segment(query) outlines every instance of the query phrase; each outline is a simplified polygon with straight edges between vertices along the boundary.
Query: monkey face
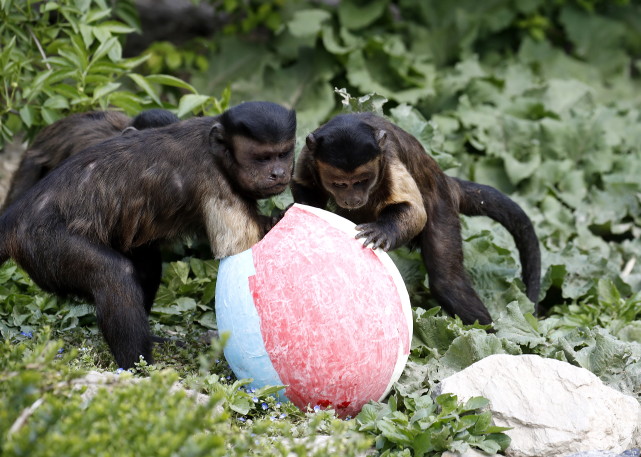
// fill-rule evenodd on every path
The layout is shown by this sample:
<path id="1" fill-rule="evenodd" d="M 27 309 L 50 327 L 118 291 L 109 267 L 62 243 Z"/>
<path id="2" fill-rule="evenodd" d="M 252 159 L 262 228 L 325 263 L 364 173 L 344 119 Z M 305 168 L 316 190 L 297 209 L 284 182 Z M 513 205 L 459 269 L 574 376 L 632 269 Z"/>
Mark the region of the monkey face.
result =
<path id="1" fill-rule="evenodd" d="M 345 209 L 352 210 L 359 209 L 367 204 L 372 190 L 375 186 L 379 179 L 379 162 L 378 158 L 358 167 L 351 171 L 345 171 L 323 162 L 317 161 L 318 171 L 323 188 L 332 196 L 338 206 Z"/>
<path id="2" fill-rule="evenodd" d="M 234 157 L 237 163 L 236 178 L 238 186 L 256 198 L 266 198 L 281 193 L 286 189 L 290 182 L 293 170 L 295 141 L 292 140 L 274 144 L 261 142 L 243 137 L 236 137 L 233 142 Z"/>

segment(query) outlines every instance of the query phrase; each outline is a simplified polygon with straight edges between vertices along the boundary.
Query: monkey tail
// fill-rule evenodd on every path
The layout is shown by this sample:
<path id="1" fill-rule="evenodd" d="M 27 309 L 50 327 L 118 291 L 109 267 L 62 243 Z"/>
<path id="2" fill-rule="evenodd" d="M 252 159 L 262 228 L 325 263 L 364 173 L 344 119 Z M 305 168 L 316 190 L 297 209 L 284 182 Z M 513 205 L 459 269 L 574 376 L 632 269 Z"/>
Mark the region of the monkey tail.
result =
<path id="1" fill-rule="evenodd" d="M 541 255 L 539 241 L 530 219 L 520 206 L 506 195 L 492 187 L 456 178 L 462 192 L 459 211 L 462 215 L 475 216 L 481 215 L 489 217 L 504 226 L 512 236 L 518 250 L 522 268 L 522 278 L 525 284 L 527 296 L 535 305 L 537 312 L 540 289 L 541 263 Z"/>

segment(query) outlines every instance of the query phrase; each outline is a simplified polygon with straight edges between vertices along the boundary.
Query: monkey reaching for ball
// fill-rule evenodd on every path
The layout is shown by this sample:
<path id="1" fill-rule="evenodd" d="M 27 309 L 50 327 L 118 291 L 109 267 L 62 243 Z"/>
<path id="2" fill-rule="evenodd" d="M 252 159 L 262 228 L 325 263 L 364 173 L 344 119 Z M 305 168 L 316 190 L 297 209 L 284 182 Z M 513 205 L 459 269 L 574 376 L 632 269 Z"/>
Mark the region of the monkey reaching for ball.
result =
<path id="1" fill-rule="evenodd" d="M 98 324 L 119 366 L 128 369 L 142 357 L 153 363 L 148 316 L 161 279 L 160 241 L 190 234 L 206 233 L 214 256 L 219 258 L 244 251 L 260 240 L 273 223 L 271 218 L 259 215 L 255 201 L 283 192 L 289 184 L 293 167 L 296 121 L 295 112 L 270 102 L 247 102 L 234 107 L 215 117 L 194 118 L 160 128 L 116 136 L 73 155 L 12 203 L 0 217 L 0 264 L 12 257 L 42 289 L 63 295 L 70 294 L 88 298 L 95 303 Z"/>
<path id="2" fill-rule="evenodd" d="M 2 209 L 7 207 L 64 160 L 84 149 L 124 132 L 160 127 L 178 122 L 179 118 L 169 111 L 160 109 L 151 109 L 142 112 L 132 119 L 123 113 L 115 111 L 95 111 L 73 114 L 55 122 L 41 130 L 35 137 L 29 148 L 25 151 L 17 169 L 12 178 L 8 193 L 4 202 Z"/>
<path id="3" fill-rule="evenodd" d="M 470 216 L 483 215 L 488 216 L 505 226 L 515 240 L 522 264 L 522 276 L 529 299 L 537 304 L 540 287 L 540 248 L 532 223 L 521 207 L 505 195 L 492 187 L 450 177 L 443 172 L 415 138 L 389 121 L 371 113 L 338 115 L 309 135 L 297 161 L 291 187 L 295 202 L 324 208 L 331 197 L 337 205 L 339 214 L 357 223 L 357 238 L 365 238 L 364 244 L 389 251 L 414 240 L 419 243 L 433 296 L 448 313 L 458 315 L 464 323 L 491 324 L 491 316 L 473 288 L 463 264 L 463 254 L 459 213 Z"/>

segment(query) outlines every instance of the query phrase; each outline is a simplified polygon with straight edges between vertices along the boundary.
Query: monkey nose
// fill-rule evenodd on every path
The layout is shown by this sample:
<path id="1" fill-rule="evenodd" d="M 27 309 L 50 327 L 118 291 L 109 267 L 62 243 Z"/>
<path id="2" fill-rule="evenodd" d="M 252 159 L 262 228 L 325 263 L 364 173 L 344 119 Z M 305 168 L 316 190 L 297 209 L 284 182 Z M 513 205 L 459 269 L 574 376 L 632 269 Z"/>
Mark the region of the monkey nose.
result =
<path id="1" fill-rule="evenodd" d="M 355 209 L 360 207 L 363 203 L 362 199 L 358 198 L 353 198 L 355 199 L 345 200 L 344 203 L 344 207 L 350 209 Z"/>
<path id="2" fill-rule="evenodd" d="M 274 179 L 281 179 L 285 177 L 286 175 L 285 170 L 283 169 L 276 169 L 271 171 L 271 178 Z"/>

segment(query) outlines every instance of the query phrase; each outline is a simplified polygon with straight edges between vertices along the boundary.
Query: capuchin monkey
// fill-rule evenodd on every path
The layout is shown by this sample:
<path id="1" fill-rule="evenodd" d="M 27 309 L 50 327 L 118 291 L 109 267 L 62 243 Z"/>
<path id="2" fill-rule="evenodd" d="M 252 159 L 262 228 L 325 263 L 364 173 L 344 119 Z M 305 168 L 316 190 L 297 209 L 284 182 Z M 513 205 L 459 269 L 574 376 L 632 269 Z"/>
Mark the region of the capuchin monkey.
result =
<path id="1" fill-rule="evenodd" d="M 414 137 L 387 120 L 371 113 L 338 115 L 308 136 L 297 162 L 291 187 L 295 202 L 324 208 L 331 198 L 338 208 L 337 212 L 357 224 L 357 238 L 364 238 L 364 244 L 387 251 L 409 243 L 418 243 L 428 275 L 431 292 L 437 301 L 448 313 L 458 315 L 465 324 L 491 324 L 491 316 L 475 291 L 464 268 L 460 214 L 471 216 L 485 215 L 502 224 L 514 238 L 522 265 L 522 276 L 529 299 L 537 304 L 540 288 L 540 247 L 532 223 L 521 207 L 501 192 L 491 187 L 447 176 Z"/>
<path id="2" fill-rule="evenodd" d="M 98 325 L 119 367 L 130 368 L 142 357 L 152 364 L 152 344 L 148 316 L 161 279 L 160 242 L 192 234 L 203 234 L 208 237 L 214 257 L 219 258 L 243 252 L 260 240 L 276 221 L 270 217 L 259 215 L 256 200 L 279 194 L 289 186 L 293 168 L 296 122 L 295 112 L 270 102 L 247 102 L 231 108 L 219 116 L 195 118 L 166 126 L 113 137 L 72 156 L 38 182 L 0 215 L 0 264 L 12 257 L 42 289 L 58 294 L 84 297 L 95 303 Z"/>
<path id="3" fill-rule="evenodd" d="M 151 109 L 142 112 L 132 119 L 120 112 L 114 111 L 96 111 L 74 114 L 57 121 L 41 130 L 36 136 L 30 147 L 26 150 L 16 171 L 12 177 L 8 193 L 1 210 L 7 207 L 64 160 L 86 148 L 92 146 L 121 133 L 165 126 L 180 120 L 177 116 L 167 110 L 159 109 Z"/>

